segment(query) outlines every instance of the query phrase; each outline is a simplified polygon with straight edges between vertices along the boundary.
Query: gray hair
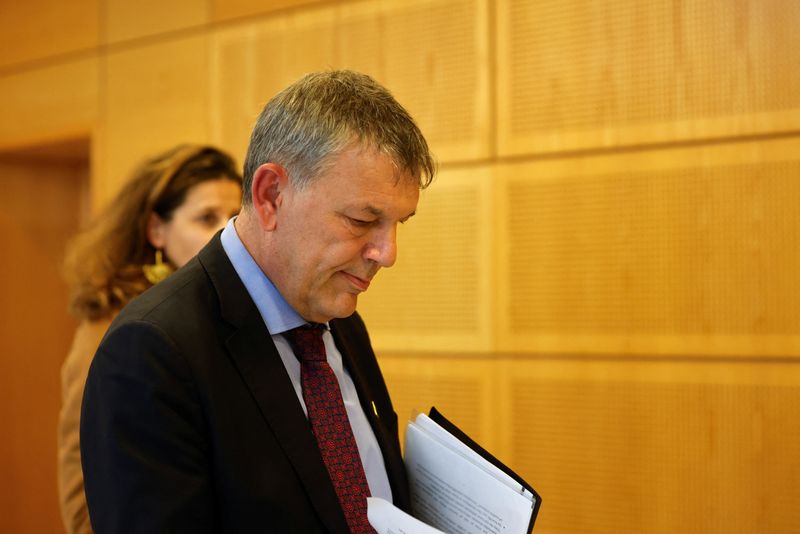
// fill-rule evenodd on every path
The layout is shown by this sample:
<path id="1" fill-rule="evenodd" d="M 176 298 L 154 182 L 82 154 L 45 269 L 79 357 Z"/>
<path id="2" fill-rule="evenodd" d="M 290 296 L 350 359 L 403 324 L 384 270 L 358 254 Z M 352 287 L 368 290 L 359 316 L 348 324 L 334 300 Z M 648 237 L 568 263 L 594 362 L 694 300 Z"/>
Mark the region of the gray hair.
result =
<path id="1" fill-rule="evenodd" d="M 277 163 L 287 169 L 292 185 L 301 189 L 319 176 L 333 159 L 354 142 L 387 154 L 399 169 L 407 172 L 414 177 L 421 190 L 430 185 L 436 170 L 436 165 L 421 131 L 409 114 L 384 87 L 367 75 L 347 70 L 339 70 L 308 74 L 279 93 L 267 103 L 260 115 L 253 130 L 244 166 L 243 205 L 252 204 L 251 189 L 254 172 L 263 163 Z"/>

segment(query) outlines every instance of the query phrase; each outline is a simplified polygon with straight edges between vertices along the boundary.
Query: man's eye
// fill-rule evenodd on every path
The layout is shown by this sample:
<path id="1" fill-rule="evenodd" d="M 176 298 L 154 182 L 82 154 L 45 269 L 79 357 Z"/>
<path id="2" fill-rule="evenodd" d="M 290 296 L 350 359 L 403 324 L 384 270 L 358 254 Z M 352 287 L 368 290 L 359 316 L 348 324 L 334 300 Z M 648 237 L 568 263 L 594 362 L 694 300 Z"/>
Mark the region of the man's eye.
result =
<path id="1" fill-rule="evenodd" d="M 358 227 L 365 227 L 370 225 L 374 221 L 372 221 L 357 219 L 349 217 L 350 218 L 348 218 L 351 224 Z"/>

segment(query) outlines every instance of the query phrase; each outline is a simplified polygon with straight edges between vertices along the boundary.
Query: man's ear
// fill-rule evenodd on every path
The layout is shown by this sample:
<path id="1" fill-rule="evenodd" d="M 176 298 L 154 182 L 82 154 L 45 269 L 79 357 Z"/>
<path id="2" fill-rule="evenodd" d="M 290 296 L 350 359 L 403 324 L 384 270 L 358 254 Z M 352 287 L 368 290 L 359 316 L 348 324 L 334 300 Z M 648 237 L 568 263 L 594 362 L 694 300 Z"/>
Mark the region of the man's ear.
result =
<path id="1" fill-rule="evenodd" d="M 253 207 L 257 217 L 263 228 L 267 230 L 274 230 L 277 224 L 277 212 L 284 199 L 286 190 L 289 186 L 288 172 L 283 166 L 273 163 L 266 163 L 258 167 L 254 173 L 251 186 L 251 192 Z"/>
<path id="2" fill-rule="evenodd" d="M 152 246 L 157 249 L 164 249 L 165 243 L 166 223 L 160 216 L 153 212 L 150 215 L 147 222 L 146 235 L 147 239 Z"/>

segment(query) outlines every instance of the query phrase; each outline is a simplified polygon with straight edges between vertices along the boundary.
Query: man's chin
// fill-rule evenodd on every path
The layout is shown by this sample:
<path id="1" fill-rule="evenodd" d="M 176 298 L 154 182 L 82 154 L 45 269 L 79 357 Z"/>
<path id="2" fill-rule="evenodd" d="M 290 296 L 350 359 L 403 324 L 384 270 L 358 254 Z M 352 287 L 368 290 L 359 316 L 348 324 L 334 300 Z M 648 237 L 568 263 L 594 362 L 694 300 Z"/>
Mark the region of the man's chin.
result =
<path id="1" fill-rule="evenodd" d="M 358 295 L 348 293 L 338 302 L 334 311 L 335 313 L 334 318 L 345 318 L 351 316 L 356 310 Z"/>
<path id="2" fill-rule="evenodd" d="M 318 310 L 317 319 L 314 319 L 315 322 L 326 322 L 332 319 L 340 318 L 346 318 L 352 315 L 356 310 L 357 298 L 357 294 L 345 294 L 339 296 L 336 301 L 327 306 Z"/>

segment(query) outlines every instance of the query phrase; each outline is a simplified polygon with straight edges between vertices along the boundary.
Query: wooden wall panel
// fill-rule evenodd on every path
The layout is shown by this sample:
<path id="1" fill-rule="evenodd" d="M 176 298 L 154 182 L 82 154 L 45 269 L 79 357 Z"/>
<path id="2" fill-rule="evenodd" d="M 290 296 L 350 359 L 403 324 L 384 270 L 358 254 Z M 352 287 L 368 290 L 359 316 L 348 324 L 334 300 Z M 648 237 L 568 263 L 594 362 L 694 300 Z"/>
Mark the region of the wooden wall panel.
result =
<path id="1" fill-rule="evenodd" d="M 396 265 L 379 273 L 369 291 L 360 297 L 359 308 L 370 330 L 373 343 L 377 349 L 384 351 L 430 350 L 475 352 L 492 350 L 492 245 L 490 228 L 486 221 L 492 221 L 492 174 L 488 168 L 443 171 L 429 189 L 423 191 L 415 217 L 398 228 L 398 259 Z"/>
<path id="2" fill-rule="evenodd" d="M 800 23 L 800 4 L 791 0 L 768 0 L 761 2 L 650 0 L 646 2 L 576 0 L 572 2 L 507 0 L 498 2 L 498 152 L 507 155 L 637 144 L 796 130 L 800 117 L 800 47 L 796 46 L 795 29 Z"/>
<path id="3" fill-rule="evenodd" d="M 104 0 L 104 16 L 103 39 L 105 43 L 113 43 L 205 25 L 209 20 L 209 8 L 207 0 L 172 0 L 165 2 L 158 0 L 139 0 L 135 2 L 124 0 Z"/>
<path id="4" fill-rule="evenodd" d="M 272 96 L 307 72 L 325 69 L 332 65 L 334 34 L 332 10 L 321 10 L 309 13 L 287 14 L 260 22 L 221 29 L 214 33 L 211 48 L 211 129 L 214 142 L 230 150 L 243 161 L 250 135 L 256 119 L 264 105 Z"/>
<path id="5" fill-rule="evenodd" d="M 225 21 L 233 19 L 247 18 L 252 19 L 260 15 L 264 15 L 272 12 L 295 8 L 299 8 L 307 6 L 312 6 L 316 3 L 321 3 L 325 0 L 271 0 L 267 1 L 259 0 L 210 0 L 213 19 L 215 21 Z"/>
<path id="6" fill-rule="evenodd" d="M 298 12 L 289 11 L 258 22 L 221 29 L 215 33 L 212 60 L 213 93 L 212 97 L 213 129 L 216 141 L 242 155 L 256 116 L 268 99 L 281 89 L 307 72 L 332 68 L 349 68 L 368 73 L 386 85 L 416 119 L 440 161 L 467 160 L 487 157 L 490 152 L 488 89 L 488 18 L 486 2 L 477 0 L 438 2 L 416 0 L 411 2 L 346 3 Z"/>
<path id="7" fill-rule="evenodd" d="M 488 5 L 485 0 L 412 0 L 382 2 L 345 4 L 337 12 L 337 66 L 351 68 L 369 73 L 386 85 L 415 118 L 440 161 L 484 159 L 490 155 L 488 30 L 489 22 Z"/>
<path id="8" fill-rule="evenodd" d="M 0 68 L 12 68 L 19 64 L 92 49 L 100 43 L 99 14 L 100 0 L 74 0 L 67 2 L 56 0 L 34 0 L 18 1 L 4 0 L 0 6 Z"/>
<path id="9" fill-rule="evenodd" d="M 67 315 L 67 289 L 61 277 L 60 265 L 66 239 L 76 231 L 83 201 L 88 170 L 85 166 L 59 161 L 39 163 L 3 153 L 0 157 L 0 246 L 4 258 L 0 265 L 0 418 L 4 425 L 0 445 L 0 531 L 27 534 L 62 531 L 56 484 L 56 425 L 60 404 L 60 366 L 68 351 L 76 323 Z"/>
<path id="10" fill-rule="evenodd" d="M 511 443 L 510 463 L 542 493 L 543 504 L 537 531 L 548 533 L 604 533 L 633 532 L 664 533 L 709 533 L 794 532 L 800 521 L 800 513 L 794 504 L 800 499 L 800 464 L 795 460 L 800 446 L 800 425 L 795 414 L 800 407 L 800 364 L 618 360 L 567 360 L 507 360 L 505 365 L 506 377 L 502 390 L 509 398 L 509 425 L 498 429 Z"/>
<path id="11" fill-rule="evenodd" d="M 800 235 L 800 212 L 796 209 L 800 191 L 800 137 L 567 159 L 505 166 L 499 171 L 503 217 L 498 228 L 503 265 L 499 273 L 501 326 L 498 335 L 500 350 L 559 352 L 617 352 L 641 354 L 697 354 L 800 356 L 800 291 L 793 275 L 800 267 L 796 244 Z"/>
<path id="12" fill-rule="evenodd" d="M 92 131 L 100 113 L 98 100 L 99 62 L 95 57 L 61 62 L 50 66 L 0 76 L 0 147 L 6 148 L 22 146 L 55 139 L 85 136 Z"/>
<path id="13" fill-rule="evenodd" d="M 495 422 L 498 379 L 500 368 L 481 358 L 465 359 L 460 355 L 404 353 L 390 354 L 379 353 L 379 360 L 398 418 L 400 440 L 403 445 L 407 423 L 419 412 L 427 413 L 433 405 L 450 420 L 484 446 L 495 452 L 501 437 L 496 432 Z"/>
<path id="14" fill-rule="evenodd" d="M 107 199 L 128 177 L 134 166 L 145 157 L 162 151 L 178 143 L 209 141 L 209 101 L 208 42 L 205 36 L 197 36 L 112 52 L 107 55 L 105 69 L 106 77 L 103 89 L 104 107 L 104 120 L 98 137 L 104 160 L 96 162 L 102 166 L 96 170 L 103 178 L 103 198 Z"/>

